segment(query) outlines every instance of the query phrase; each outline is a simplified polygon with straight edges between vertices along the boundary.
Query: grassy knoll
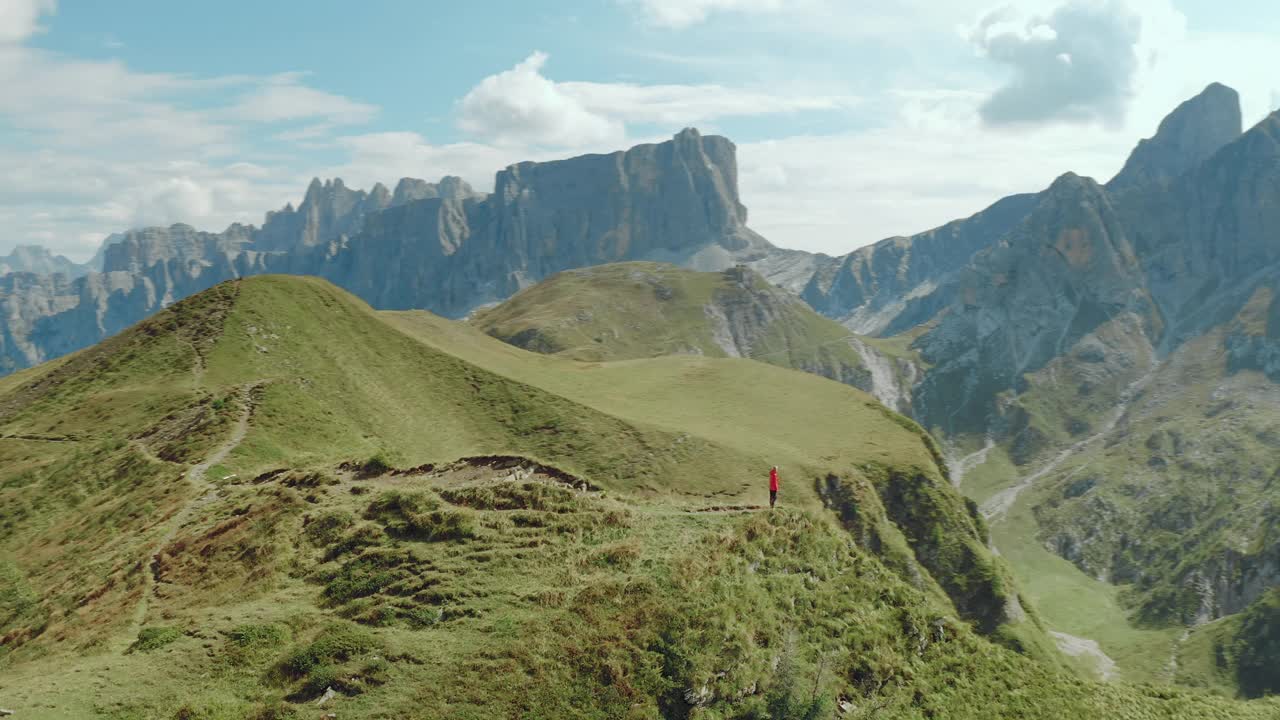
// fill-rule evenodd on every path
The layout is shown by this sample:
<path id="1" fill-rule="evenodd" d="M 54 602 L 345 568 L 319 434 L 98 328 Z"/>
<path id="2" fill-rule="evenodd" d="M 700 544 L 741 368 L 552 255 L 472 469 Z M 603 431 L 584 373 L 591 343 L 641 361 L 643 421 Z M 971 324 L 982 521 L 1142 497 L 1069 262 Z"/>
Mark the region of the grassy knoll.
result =
<path id="1" fill-rule="evenodd" d="M 487 334 L 532 351 L 586 361 L 608 361 L 688 354 L 712 357 L 749 357 L 766 363 L 804 370 L 865 389 L 870 387 L 870 374 L 858 352 L 849 344 L 850 332 L 839 324 L 816 313 L 796 297 L 774 287 L 753 271 L 737 268 L 716 273 L 692 271 L 665 264 L 634 262 L 565 271 L 529 288 L 497 306 L 476 313 L 470 323 Z"/>

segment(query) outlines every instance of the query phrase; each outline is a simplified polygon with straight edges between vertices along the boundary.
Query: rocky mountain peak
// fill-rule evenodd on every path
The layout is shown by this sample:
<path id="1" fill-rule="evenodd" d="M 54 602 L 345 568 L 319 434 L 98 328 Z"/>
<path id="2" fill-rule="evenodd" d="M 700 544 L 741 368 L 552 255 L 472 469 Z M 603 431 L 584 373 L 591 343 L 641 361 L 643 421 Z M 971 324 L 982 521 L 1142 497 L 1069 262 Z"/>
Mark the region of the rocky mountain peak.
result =
<path id="1" fill-rule="evenodd" d="M 1048 189 L 1049 194 L 1070 193 L 1076 193 L 1089 190 L 1098 186 L 1091 178 L 1081 176 L 1069 170 L 1055 179 Z"/>
<path id="2" fill-rule="evenodd" d="M 673 138 L 677 143 L 682 142 L 697 142 L 702 136 L 696 128 L 692 127 L 686 127 L 677 133 Z"/>
<path id="3" fill-rule="evenodd" d="M 19 272 L 47 275 L 60 272 L 72 277 L 82 275 L 87 268 L 71 261 L 62 255 L 55 255 L 43 246 L 35 245 L 18 245 L 6 256 L 0 256 L 0 275 Z"/>
<path id="4" fill-rule="evenodd" d="M 1140 141 L 1121 171 L 1107 186 L 1113 190 L 1153 183 L 1166 183 L 1201 164 L 1220 149 L 1240 136 L 1243 130 L 1239 93 L 1225 85 L 1212 83 L 1196 96 L 1184 102 L 1163 120 L 1154 137 Z"/>
<path id="5" fill-rule="evenodd" d="M 368 195 L 367 202 L 371 209 L 379 210 L 384 209 L 390 205 L 393 197 L 387 187 L 380 182 L 376 182 Z"/>
<path id="6" fill-rule="evenodd" d="M 303 204 L 318 201 L 325 188 L 325 184 L 317 177 L 313 177 L 304 196 Z"/>
<path id="7" fill-rule="evenodd" d="M 439 196 L 444 198 L 459 199 L 470 197 L 476 194 L 472 188 L 466 181 L 459 177 L 455 176 L 443 176 L 437 186 Z"/>

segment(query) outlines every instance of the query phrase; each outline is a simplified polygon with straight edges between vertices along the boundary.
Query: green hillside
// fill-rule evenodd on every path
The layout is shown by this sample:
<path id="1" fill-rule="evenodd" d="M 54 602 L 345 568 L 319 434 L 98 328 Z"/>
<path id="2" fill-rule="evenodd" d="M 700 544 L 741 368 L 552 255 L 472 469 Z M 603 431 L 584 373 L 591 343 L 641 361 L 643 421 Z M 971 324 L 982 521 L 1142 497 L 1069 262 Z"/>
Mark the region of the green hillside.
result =
<path id="1" fill-rule="evenodd" d="M 564 271 L 522 292 L 497 306 L 475 313 L 470 323 L 490 335 L 528 350 L 586 361 L 607 361 L 687 354 L 711 357 L 745 357 L 818 374 L 868 391 L 871 387 L 871 373 L 860 353 L 850 344 L 851 332 L 837 323 L 818 314 L 798 298 L 769 284 L 755 272 L 741 267 L 719 272 L 698 272 L 660 263 L 629 262 Z"/>
<path id="2" fill-rule="evenodd" d="M 424 313 L 378 313 L 322 280 L 266 277 L 218 285 L 94 348 L 0 381 L 0 705 L 24 717 L 206 718 L 357 717 L 826 718 L 1274 717 L 1275 702 L 1242 703 L 1162 688 L 1092 683 L 1063 669 L 1003 565 L 986 551 L 983 522 L 948 484 L 929 437 L 861 392 L 808 374 L 747 361 L 690 356 L 591 364 L 530 353 Z M 772 463 L 783 467 L 783 507 L 761 509 L 763 471 Z"/>

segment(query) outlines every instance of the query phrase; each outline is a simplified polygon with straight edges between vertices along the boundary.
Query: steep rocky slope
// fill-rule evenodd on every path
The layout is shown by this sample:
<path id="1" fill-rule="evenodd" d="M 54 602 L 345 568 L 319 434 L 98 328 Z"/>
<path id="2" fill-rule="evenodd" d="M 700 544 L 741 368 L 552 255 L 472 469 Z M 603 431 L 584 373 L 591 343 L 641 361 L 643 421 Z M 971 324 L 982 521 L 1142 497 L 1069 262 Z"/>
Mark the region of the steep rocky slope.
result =
<path id="1" fill-rule="evenodd" d="M 913 397 L 915 418 L 950 437 L 990 438 L 1015 465 L 1008 489 L 991 497 L 986 510 L 999 521 L 1021 497 L 1033 504 L 1041 541 L 1093 577 L 1128 586 L 1127 600 L 1148 623 L 1200 623 L 1242 611 L 1279 581 L 1271 485 L 1276 465 L 1275 304 L 1280 278 L 1280 249 L 1274 230 L 1280 226 L 1280 115 L 1272 115 L 1242 135 L 1237 132 L 1238 105 L 1234 92 L 1213 85 L 1174 113 L 1107 187 L 1068 173 L 1040 196 L 1029 215 L 989 248 L 980 252 L 945 291 L 943 307 L 911 345 L 927 367 Z"/>
<path id="2" fill-rule="evenodd" d="M 917 392 L 917 412 L 926 423 L 952 432 L 979 431 L 999 424 L 1009 413 L 998 403 L 1001 393 L 1022 391 L 1025 376 L 1086 345 L 1097 345 L 1108 326 L 1123 325 L 1162 355 L 1237 314 L 1258 285 L 1274 272 L 1278 251 L 1269 234 L 1277 208 L 1274 191 L 1280 176 L 1275 129 L 1280 122 L 1274 115 L 1172 181 L 1163 180 L 1112 192 L 1087 178 L 1066 174 L 1039 198 L 1033 211 L 995 245 L 979 254 L 947 293 L 952 297 L 936 325 L 915 344 L 925 359 L 936 365 Z M 1212 114 L 1213 102 L 1232 102 L 1236 96 L 1211 87 L 1203 96 L 1179 109 L 1161 128 L 1172 133 L 1194 122 L 1186 113 Z M 1147 148 L 1173 143 L 1159 134 L 1136 151 L 1130 170 L 1149 164 Z M 1110 366 L 1132 374 L 1144 361 L 1130 352 L 1119 352 Z"/>
<path id="3" fill-rule="evenodd" d="M 1027 217 L 1039 196 L 1027 194 L 1004 198 L 978 214 L 914 236 L 890 238 L 858 250 L 840 258 L 819 260 L 810 279 L 804 284 L 801 295 L 812 307 L 823 314 L 841 321 L 856 332 L 865 334 L 890 335 L 907 330 L 928 320 L 954 298 L 949 284 L 975 254 L 993 244 Z"/>

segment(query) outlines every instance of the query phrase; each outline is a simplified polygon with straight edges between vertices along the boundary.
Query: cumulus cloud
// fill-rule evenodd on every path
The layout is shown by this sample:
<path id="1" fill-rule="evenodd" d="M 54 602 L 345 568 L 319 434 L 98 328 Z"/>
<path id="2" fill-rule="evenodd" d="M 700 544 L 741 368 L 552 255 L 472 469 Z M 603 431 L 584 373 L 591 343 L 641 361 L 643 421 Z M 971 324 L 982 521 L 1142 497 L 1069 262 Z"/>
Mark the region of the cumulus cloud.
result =
<path id="1" fill-rule="evenodd" d="M 464 131 L 487 138 L 499 144 L 529 143 L 534 144 L 569 145 L 602 140 L 621 140 L 624 134 L 623 123 L 591 111 L 540 72 L 549 58 L 545 52 L 535 52 L 511 69 L 485 78 L 465 95 L 458 105 L 458 124 Z"/>
<path id="2" fill-rule="evenodd" d="M 1009 69 L 1012 77 L 983 103 L 980 114 L 987 125 L 1034 124 L 1057 121 L 1078 122 L 1098 121 L 1115 126 L 1123 121 L 1127 105 L 1134 93 L 1134 81 L 1140 69 L 1139 48 L 1143 19 L 1121 0 L 1072 0 L 1047 16 L 1022 19 L 1009 7 L 984 15 L 969 35 L 981 55 Z"/>
<path id="3" fill-rule="evenodd" d="M 625 142 L 628 123 L 681 126 L 734 116 L 753 116 L 791 112 L 840 110 L 856 103 L 856 98 L 838 95 L 789 95 L 708 84 L 687 84 L 641 85 L 628 83 L 556 82 L 542 74 L 549 56 L 537 51 L 511 69 L 485 78 L 458 103 L 458 126 L 466 132 L 496 144 L 563 147 Z"/>
<path id="4" fill-rule="evenodd" d="M 210 215 L 214 207 L 214 199 L 212 191 L 206 186 L 187 176 L 169 178 L 152 183 L 141 188 L 140 200 L 134 209 L 133 224 L 139 225 L 156 224 L 170 224 L 176 222 L 185 222 L 190 223 L 192 218 L 204 218 Z"/>
<path id="5" fill-rule="evenodd" d="M 795 0 L 708 0 L 624 0 L 630 4 L 637 5 L 647 20 L 657 26 L 675 29 L 681 29 L 703 22 L 712 14 L 718 12 L 763 13 L 780 11 L 791 5 L 797 4 Z"/>
<path id="6" fill-rule="evenodd" d="M 20 42 L 41 30 L 39 22 L 42 15 L 54 12 L 56 8 L 56 0 L 0 0 L 0 44 Z"/>

